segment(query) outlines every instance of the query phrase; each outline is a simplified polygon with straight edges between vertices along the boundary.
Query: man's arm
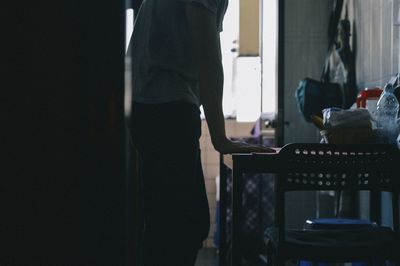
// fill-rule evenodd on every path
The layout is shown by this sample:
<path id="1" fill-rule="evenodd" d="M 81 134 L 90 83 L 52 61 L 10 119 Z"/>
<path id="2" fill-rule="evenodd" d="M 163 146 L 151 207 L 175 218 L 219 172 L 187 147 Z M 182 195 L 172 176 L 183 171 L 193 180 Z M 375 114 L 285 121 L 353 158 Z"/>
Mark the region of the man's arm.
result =
<path id="1" fill-rule="evenodd" d="M 197 69 L 199 77 L 199 86 L 200 100 L 204 110 L 214 148 L 221 153 L 246 152 L 256 151 L 263 152 L 273 151 L 265 147 L 255 145 L 251 145 L 239 142 L 233 142 L 226 137 L 225 128 L 225 122 L 222 107 L 223 85 L 223 73 L 219 35 L 216 25 L 216 15 L 201 5 L 196 3 L 187 3 L 185 9 L 189 30 L 191 33 L 193 50 Z"/>

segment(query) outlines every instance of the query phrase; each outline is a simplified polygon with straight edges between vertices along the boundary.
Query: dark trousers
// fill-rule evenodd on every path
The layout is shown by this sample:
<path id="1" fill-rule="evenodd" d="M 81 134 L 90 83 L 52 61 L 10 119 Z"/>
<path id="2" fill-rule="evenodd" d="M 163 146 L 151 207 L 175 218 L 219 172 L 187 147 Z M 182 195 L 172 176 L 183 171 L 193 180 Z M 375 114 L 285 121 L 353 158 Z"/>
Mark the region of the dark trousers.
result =
<path id="1" fill-rule="evenodd" d="M 201 127 L 200 112 L 196 105 L 180 102 L 163 104 L 142 104 L 134 103 L 132 113 L 132 137 L 140 157 L 140 174 L 142 183 L 144 219 L 145 223 L 144 236 L 144 261 L 146 266 L 187 266 L 194 265 L 198 250 L 202 247 L 202 243 L 207 237 L 210 225 L 209 218 L 209 210 L 200 157 L 199 139 L 201 134 Z"/>

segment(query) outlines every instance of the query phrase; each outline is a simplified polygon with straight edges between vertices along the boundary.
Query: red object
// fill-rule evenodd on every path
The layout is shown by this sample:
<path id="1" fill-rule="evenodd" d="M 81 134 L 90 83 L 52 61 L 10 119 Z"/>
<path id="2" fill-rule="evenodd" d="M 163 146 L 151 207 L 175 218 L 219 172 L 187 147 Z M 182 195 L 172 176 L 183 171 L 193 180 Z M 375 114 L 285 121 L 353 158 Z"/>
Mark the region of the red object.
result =
<path id="1" fill-rule="evenodd" d="M 367 100 L 378 100 L 383 90 L 380 88 L 376 87 L 374 88 L 367 88 L 359 93 L 357 97 L 357 108 L 366 108 L 366 104 Z"/>

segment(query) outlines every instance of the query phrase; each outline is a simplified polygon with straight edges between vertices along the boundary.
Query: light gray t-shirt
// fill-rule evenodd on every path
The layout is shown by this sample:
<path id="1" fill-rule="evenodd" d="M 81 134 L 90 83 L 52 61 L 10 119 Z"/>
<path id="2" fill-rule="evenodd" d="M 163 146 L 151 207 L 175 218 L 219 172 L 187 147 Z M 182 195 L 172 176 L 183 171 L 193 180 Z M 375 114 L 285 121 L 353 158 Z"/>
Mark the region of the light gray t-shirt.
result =
<path id="1" fill-rule="evenodd" d="M 147 103 L 151 104 L 172 102 L 173 101 L 184 101 L 198 105 L 200 106 L 198 88 L 198 76 L 195 69 L 191 41 L 186 20 L 184 6 L 186 2 L 195 2 L 201 4 L 212 12 L 216 14 L 216 28 L 222 32 L 222 22 L 227 6 L 227 0 L 144 0 L 137 17 L 131 41 L 133 101 L 141 103 Z"/>

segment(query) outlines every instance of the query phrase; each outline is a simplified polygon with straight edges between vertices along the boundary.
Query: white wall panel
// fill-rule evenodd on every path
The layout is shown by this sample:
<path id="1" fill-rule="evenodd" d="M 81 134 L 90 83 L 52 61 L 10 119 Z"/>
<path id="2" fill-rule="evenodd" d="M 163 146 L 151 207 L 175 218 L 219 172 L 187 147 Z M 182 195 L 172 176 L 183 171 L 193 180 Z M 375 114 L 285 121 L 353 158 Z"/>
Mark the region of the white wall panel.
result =
<path id="1" fill-rule="evenodd" d="M 357 34 L 357 53 L 356 55 L 357 79 L 359 90 L 365 87 L 382 86 L 389 80 L 392 75 L 396 74 L 399 70 L 399 26 L 396 24 L 399 10 L 399 0 L 354 0 L 355 19 Z"/>
<path id="2" fill-rule="evenodd" d="M 300 80 L 306 77 L 318 79 L 320 78 L 327 51 L 327 32 L 329 16 L 332 5 L 332 0 L 285 0 L 285 62 L 284 109 L 286 125 L 284 131 L 284 143 L 295 142 L 315 142 L 319 141 L 319 133 L 315 126 L 309 123 L 305 122 L 298 110 L 297 103 L 294 94 Z"/>

